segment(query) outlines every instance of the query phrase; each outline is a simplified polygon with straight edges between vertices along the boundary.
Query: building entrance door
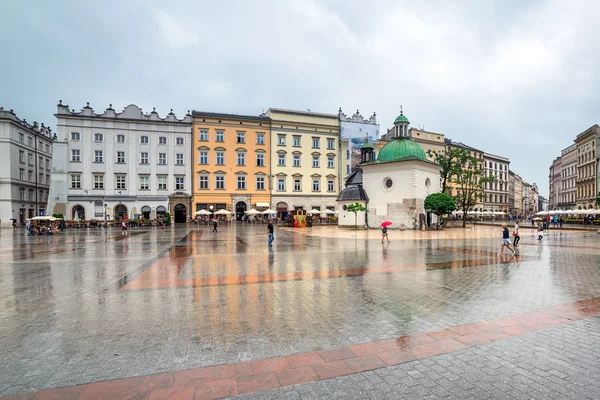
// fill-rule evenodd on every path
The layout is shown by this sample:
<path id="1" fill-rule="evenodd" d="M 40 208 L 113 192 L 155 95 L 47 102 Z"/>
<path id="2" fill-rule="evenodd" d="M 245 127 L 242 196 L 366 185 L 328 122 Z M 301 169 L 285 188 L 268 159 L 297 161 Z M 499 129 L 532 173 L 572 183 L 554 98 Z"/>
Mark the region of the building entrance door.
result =
<path id="1" fill-rule="evenodd" d="M 246 211 L 247 211 L 247 206 L 245 202 L 241 201 L 236 204 L 236 219 L 237 221 L 241 221 L 243 216 L 244 216 Z"/>
<path id="2" fill-rule="evenodd" d="M 174 222 L 177 223 L 185 223 L 187 220 L 187 209 L 185 205 L 180 203 L 174 206 Z"/>

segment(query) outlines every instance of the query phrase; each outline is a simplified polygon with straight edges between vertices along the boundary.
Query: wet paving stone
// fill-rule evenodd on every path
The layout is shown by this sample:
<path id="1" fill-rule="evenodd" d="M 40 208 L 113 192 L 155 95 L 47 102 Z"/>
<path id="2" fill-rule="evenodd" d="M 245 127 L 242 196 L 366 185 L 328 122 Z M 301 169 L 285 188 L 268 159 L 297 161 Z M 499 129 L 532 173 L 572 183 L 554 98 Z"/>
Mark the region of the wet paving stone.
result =
<path id="1" fill-rule="evenodd" d="M 216 236 L 207 228 L 192 226 L 162 230 L 140 229 L 123 238 L 118 230 L 74 230 L 50 237 L 27 237 L 3 230 L 0 263 L 0 395 L 9 395 L 114 380 L 110 390 L 121 396 L 126 389 L 158 398 L 170 394 L 199 396 L 199 387 L 212 396 L 234 395 L 276 388 L 278 398 L 305 398 L 300 391 L 278 387 L 298 384 L 321 396 L 322 382 L 310 382 L 318 378 L 333 385 L 328 395 L 356 398 L 406 398 L 449 394 L 476 397 L 482 392 L 517 397 L 531 393 L 551 395 L 526 384 L 518 387 L 492 384 L 506 378 L 500 367 L 520 368 L 518 375 L 538 384 L 564 382 L 569 387 L 567 397 L 574 393 L 585 399 L 595 387 L 598 376 L 595 341 L 585 342 L 600 314 L 600 240 L 596 233 L 550 232 L 543 243 L 523 237 L 520 257 L 498 256 L 498 238 L 482 237 L 412 240 L 409 232 L 394 232 L 397 239 L 383 246 L 378 240 L 315 236 L 279 228 L 274 249 L 268 250 L 263 226 L 224 226 Z M 419 390 L 405 391 L 414 381 L 393 384 L 389 372 L 379 391 L 359 385 L 336 388 L 336 375 L 362 376 L 373 368 L 376 375 L 407 365 L 418 365 L 404 379 L 413 378 Z M 528 351 L 513 351 L 544 332 L 561 332 L 562 348 L 543 351 L 544 343 L 537 343 Z M 452 384 L 455 392 L 438 390 L 440 379 L 450 383 L 464 378 L 454 370 L 478 362 L 471 375 L 481 386 L 472 383 Z M 94 397 L 92 384 L 80 391 Z M 147 388 L 132 382 L 130 378 L 146 382 Z M 564 395 L 554 387 L 550 392 Z M 487 355 L 477 353 L 492 348 Z"/>

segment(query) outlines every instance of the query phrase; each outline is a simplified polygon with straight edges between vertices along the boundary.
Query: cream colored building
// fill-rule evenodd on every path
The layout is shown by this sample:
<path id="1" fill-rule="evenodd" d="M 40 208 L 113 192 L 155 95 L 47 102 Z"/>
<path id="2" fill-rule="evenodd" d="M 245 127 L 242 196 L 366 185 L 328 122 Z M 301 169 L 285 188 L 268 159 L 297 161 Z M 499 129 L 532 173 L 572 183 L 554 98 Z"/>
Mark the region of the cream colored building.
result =
<path id="1" fill-rule="evenodd" d="M 313 112 L 270 108 L 265 115 L 271 119 L 271 208 L 275 209 L 280 217 L 286 212 L 298 209 L 310 210 L 317 209 L 323 211 L 327 209 L 334 210 L 339 192 L 340 166 L 339 154 L 340 138 L 339 115 Z"/>
<path id="2" fill-rule="evenodd" d="M 509 184 L 509 213 L 513 215 L 515 214 L 522 215 L 523 211 L 523 204 L 524 200 L 523 193 L 523 181 L 521 177 L 517 174 L 510 170 L 508 176 Z"/>
<path id="3" fill-rule="evenodd" d="M 597 157 L 597 143 L 600 138 L 600 126 L 594 125 L 575 137 L 575 142 L 577 146 L 578 166 L 578 174 L 576 182 L 576 205 L 578 209 L 594 208 L 594 201 L 599 190 L 596 185 L 598 164 Z"/>
<path id="4" fill-rule="evenodd" d="M 576 205 L 576 193 L 577 195 L 576 183 L 578 170 L 577 165 L 578 160 L 577 153 L 577 144 L 573 144 L 561 151 L 561 172 L 560 170 L 561 177 L 560 186 L 558 189 L 558 202 L 557 204 L 558 208 L 566 210 L 575 209 Z"/>
<path id="5" fill-rule="evenodd" d="M 435 162 L 434 153 L 439 153 L 444 154 L 446 150 L 446 147 L 444 134 L 422 130 L 421 129 L 411 128 L 410 130 L 410 134 L 414 141 L 416 141 L 424 150 L 428 160 Z"/>

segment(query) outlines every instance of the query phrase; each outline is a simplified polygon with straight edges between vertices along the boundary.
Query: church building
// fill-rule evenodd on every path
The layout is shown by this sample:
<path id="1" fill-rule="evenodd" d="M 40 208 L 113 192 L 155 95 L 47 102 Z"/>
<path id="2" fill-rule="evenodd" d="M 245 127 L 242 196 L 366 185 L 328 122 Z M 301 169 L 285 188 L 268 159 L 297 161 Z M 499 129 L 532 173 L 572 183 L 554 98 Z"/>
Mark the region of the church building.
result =
<path id="1" fill-rule="evenodd" d="M 357 226 L 365 225 L 371 228 L 378 228 L 384 220 L 392 222 L 391 229 L 421 229 L 435 222 L 436 216 L 424 210 L 424 199 L 430 194 L 440 192 L 440 166 L 426 158 L 425 153 L 418 143 L 413 140 L 409 131 L 409 120 L 401 112 L 394 122 L 394 138 L 382 148 L 375 159 L 374 147 L 366 142 L 361 148 L 361 162 L 358 169 L 351 174 L 346 181 L 345 189 L 338 196 L 339 214 L 338 225 L 343 226 L 355 226 L 355 214 L 347 211 L 348 205 L 359 202 L 368 210 L 357 214 Z"/>

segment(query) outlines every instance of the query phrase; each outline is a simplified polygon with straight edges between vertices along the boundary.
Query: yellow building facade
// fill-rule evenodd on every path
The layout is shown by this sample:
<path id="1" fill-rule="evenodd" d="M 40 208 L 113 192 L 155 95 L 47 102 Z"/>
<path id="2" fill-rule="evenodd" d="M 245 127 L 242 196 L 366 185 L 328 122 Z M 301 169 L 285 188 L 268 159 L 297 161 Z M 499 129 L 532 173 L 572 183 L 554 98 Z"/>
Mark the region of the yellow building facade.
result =
<path id="1" fill-rule="evenodd" d="M 435 162 L 435 158 L 434 154 L 437 153 L 445 154 L 446 147 L 445 138 L 444 134 L 422 130 L 421 129 L 411 128 L 410 130 L 410 134 L 414 141 L 415 141 L 422 147 L 425 152 L 427 159 L 431 161 Z"/>
<path id="2" fill-rule="evenodd" d="M 192 205 L 194 213 L 203 209 L 215 211 L 224 209 L 233 213 L 238 220 L 250 209 L 264 210 L 270 207 L 271 133 L 271 125 L 269 117 L 211 113 L 193 111 L 192 139 L 193 183 Z"/>

